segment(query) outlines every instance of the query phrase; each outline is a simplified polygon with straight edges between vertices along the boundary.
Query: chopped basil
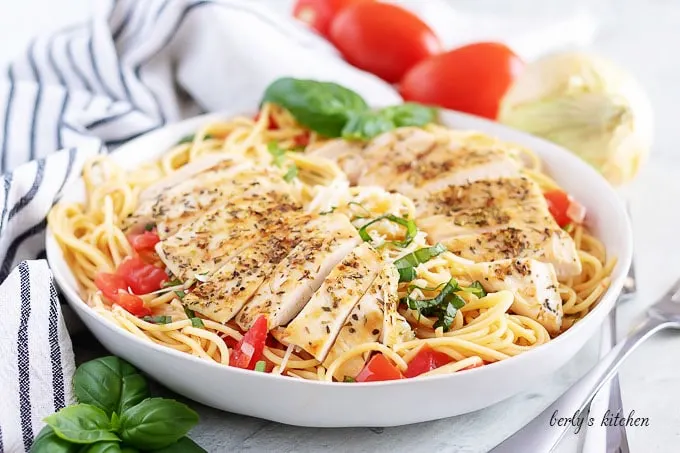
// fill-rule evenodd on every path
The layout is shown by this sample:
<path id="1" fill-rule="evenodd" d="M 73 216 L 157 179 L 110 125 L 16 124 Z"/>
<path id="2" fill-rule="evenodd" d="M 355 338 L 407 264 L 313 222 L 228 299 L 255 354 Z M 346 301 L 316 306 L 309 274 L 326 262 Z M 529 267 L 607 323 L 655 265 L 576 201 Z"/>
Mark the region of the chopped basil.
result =
<path id="1" fill-rule="evenodd" d="M 472 294 L 480 298 L 484 297 L 488 294 L 487 293 L 482 286 L 481 282 L 477 281 L 474 281 L 469 287 L 463 288 L 463 290 Z"/>
<path id="2" fill-rule="evenodd" d="M 155 224 L 153 223 L 147 223 L 145 226 L 145 230 L 147 231 L 151 231 L 155 228 Z"/>
<path id="3" fill-rule="evenodd" d="M 280 147 L 276 141 L 272 141 L 267 144 L 267 148 L 268 152 L 272 155 L 273 161 L 273 165 L 278 166 L 276 167 L 281 167 L 285 159 L 286 151 Z"/>
<path id="4" fill-rule="evenodd" d="M 297 166 L 293 163 L 288 169 L 286 173 L 283 177 L 284 180 L 289 183 L 298 176 L 298 170 Z"/>
<path id="5" fill-rule="evenodd" d="M 416 273 L 415 268 L 420 264 L 424 263 L 446 251 L 446 247 L 442 243 L 437 243 L 436 245 L 429 247 L 419 249 L 400 258 L 394 262 L 394 264 L 399 272 L 401 282 L 413 281 L 416 277 Z"/>
<path id="6" fill-rule="evenodd" d="M 573 223 L 567 223 L 563 228 L 564 231 L 570 234 L 571 233 L 572 233 L 575 227 Z"/>
<path id="7" fill-rule="evenodd" d="M 192 310 L 186 307 L 184 307 L 184 311 L 186 315 L 188 318 L 192 318 L 196 317 L 195 312 Z"/>
<path id="8" fill-rule="evenodd" d="M 162 288 L 164 288 L 176 286 L 180 285 L 182 282 L 178 279 L 172 279 L 174 280 L 167 281 L 162 283 Z"/>
<path id="9" fill-rule="evenodd" d="M 167 324 L 172 322 L 172 317 L 170 316 L 144 316 L 142 319 L 147 322 L 155 324 Z"/>
<path id="10" fill-rule="evenodd" d="M 350 376 L 345 376 L 343 380 L 343 382 L 351 383 L 356 382 L 356 379 Z"/>
<path id="11" fill-rule="evenodd" d="M 181 301 L 185 296 L 187 294 L 182 290 L 176 290 L 175 293 Z"/>
<path id="12" fill-rule="evenodd" d="M 337 208 L 336 206 L 332 206 L 328 211 L 324 211 L 319 213 L 319 215 L 327 215 L 333 213 Z"/>
<path id="13" fill-rule="evenodd" d="M 266 362 L 263 360 L 256 362 L 254 370 L 256 371 L 263 372 L 265 371 L 266 366 Z"/>
<path id="14" fill-rule="evenodd" d="M 371 242 L 373 240 L 367 231 L 368 226 L 383 220 L 388 220 L 398 224 L 406 228 L 407 230 L 405 239 L 401 241 L 391 241 L 390 243 L 398 247 L 407 247 L 412 242 L 416 235 L 418 230 L 415 221 L 395 216 L 391 214 L 387 214 L 372 220 L 359 229 L 359 234 L 362 239 L 367 242 Z"/>
<path id="15" fill-rule="evenodd" d="M 201 319 L 197 317 L 190 317 L 192 325 L 195 328 L 205 328 L 205 326 L 202 319 Z"/>
<path id="16" fill-rule="evenodd" d="M 430 299 L 413 299 L 410 294 L 406 296 L 405 301 L 408 307 L 412 310 L 417 311 L 420 315 L 428 317 L 433 316 L 438 318 L 434 325 L 435 328 L 442 327 L 445 332 L 449 330 L 452 324 L 458 310 L 465 305 L 465 301 L 454 292 L 461 289 L 456 280 L 452 278 L 444 286 L 438 295 Z"/>
<path id="17" fill-rule="evenodd" d="M 362 204 L 358 202 L 352 201 L 347 204 L 347 206 L 350 206 L 355 205 L 359 207 L 363 210 L 364 210 L 365 214 L 364 216 L 354 216 L 353 215 L 352 220 L 358 219 L 369 218 L 371 214 L 369 210 L 362 205 Z"/>
<path id="18" fill-rule="evenodd" d="M 179 145 L 182 144 L 192 143 L 195 139 L 195 134 L 190 134 L 181 138 L 177 144 Z M 210 139 L 215 138 L 210 134 L 206 134 L 203 139 Z"/>

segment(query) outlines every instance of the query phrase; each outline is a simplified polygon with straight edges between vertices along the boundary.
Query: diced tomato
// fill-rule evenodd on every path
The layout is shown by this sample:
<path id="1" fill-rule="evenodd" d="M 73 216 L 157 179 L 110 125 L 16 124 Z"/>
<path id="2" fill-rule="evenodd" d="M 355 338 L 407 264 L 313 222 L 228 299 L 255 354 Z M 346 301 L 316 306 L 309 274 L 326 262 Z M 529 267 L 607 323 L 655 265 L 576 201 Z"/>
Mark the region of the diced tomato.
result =
<path id="1" fill-rule="evenodd" d="M 268 130 L 274 130 L 279 129 L 278 123 L 276 121 L 274 117 L 270 114 L 269 113 L 268 122 Z M 261 116 L 261 112 L 259 110 L 258 113 L 254 116 L 253 121 L 258 122 Z"/>
<path id="2" fill-rule="evenodd" d="M 550 212 L 560 227 L 564 227 L 571 222 L 571 220 L 567 213 L 571 204 L 571 200 L 568 194 L 561 190 L 553 190 L 543 194 L 547 202 Z"/>
<path id="3" fill-rule="evenodd" d="M 223 334 L 218 335 L 222 338 L 226 345 L 230 348 L 235 348 L 238 343 L 238 341 L 229 335 Z"/>
<path id="4" fill-rule="evenodd" d="M 434 350 L 427 345 L 425 345 L 408 364 L 408 368 L 404 374 L 405 378 L 411 378 L 435 369 L 454 361 L 451 357 L 444 353 Z"/>
<path id="5" fill-rule="evenodd" d="M 115 274 L 100 272 L 96 274 L 94 282 L 97 287 L 110 302 L 117 302 L 119 297 L 119 290 L 127 291 L 128 285 L 126 281 L 122 276 Z"/>
<path id="6" fill-rule="evenodd" d="M 305 147 L 309 145 L 310 136 L 310 132 L 305 132 L 296 136 L 295 136 L 294 140 L 295 146 L 300 147 Z"/>
<path id="7" fill-rule="evenodd" d="M 132 246 L 136 251 L 140 251 L 153 250 L 155 245 L 160 241 L 158 234 L 154 231 L 144 231 L 136 234 L 132 233 L 127 236 L 128 240 Z"/>
<path id="8" fill-rule="evenodd" d="M 151 310 L 144 306 L 143 300 L 138 296 L 130 294 L 124 291 L 120 291 L 117 303 L 119 305 L 127 311 L 132 314 L 138 317 L 148 316 L 152 314 Z"/>
<path id="9" fill-rule="evenodd" d="M 168 276 L 163 269 L 150 264 L 145 263 L 139 256 L 125 258 L 118 267 L 117 274 L 123 277 L 128 285 L 135 294 L 146 294 L 160 289 L 163 282 L 168 280 Z"/>
<path id="10" fill-rule="evenodd" d="M 356 382 L 367 382 L 393 380 L 402 379 L 403 377 L 399 370 L 380 352 L 372 357 L 359 374 L 355 377 Z"/>
<path id="11" fill-rule="evenodd" d="M 261 315 L 254 323 L 241 340 L 236 345 L 232 351 L 230 359 L 230 365 L 236 367 L 246 369 L 254 369 L 256 364 L 262 357 L 268 332 L 267 320 L 265 316 Z"/>

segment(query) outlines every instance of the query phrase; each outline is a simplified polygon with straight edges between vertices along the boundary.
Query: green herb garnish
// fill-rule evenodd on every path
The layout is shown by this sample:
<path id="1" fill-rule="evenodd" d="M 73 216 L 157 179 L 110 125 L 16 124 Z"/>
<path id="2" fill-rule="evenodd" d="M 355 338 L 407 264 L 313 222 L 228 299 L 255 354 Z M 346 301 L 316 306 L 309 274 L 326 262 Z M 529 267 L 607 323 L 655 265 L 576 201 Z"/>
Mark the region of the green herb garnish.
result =
<path id="1" fill-rule="evenodd" d="M 283 164 L 285 157 L 286 151 L 280 147 L 276 141 L 272 141 L 267 144 L 267 148 L 268 152 L 272 155 L 273 160 L 272 164 L 280 168 Z"/>
<path id="2" fill-rule="evenodd" d="M 387 220 L 398 224 L 406 228 L 406 236 L 404 240 L 400 241 L 390 241 L 389 243 L 401 248 L 406 247 L 412 242 L 416 235 L 418 230 L 415 221 L 396 216 L 391 214 L 383 215 L 372 220 L 359 229 L 359 234 L 362 239 L 367 242 L 371 242 L 373 240 L 366 229 L 373 224 L 383 220 Z"/>
<path id="3" fill-rule="evenodd" d="M 436 245 L 429 247 L 420 249 L 406 255 L 396 260 L 394 264 L 399 272 L 400 277 L 399 281 L 402 282 L 413 281 L 416 277 L 416 272 L 415 268 L 420 264 L 424 263 L 446 251 L 446 247 L 442 243 L 437 243 Z"/>
<path id="4" fill-rule="evenodd" d="M 181 290 L 176 290 L 174 292 L 181 301 L 185 296 L 186 295 L 185 291 Z"/>
<path id="5" fill-rule="evenodd" d="M 567 223 L 563 228 L 564 231 L 570 234 L 572 233 L 575 227 L 573 223 Z"/>
<path id="6" fill-rule="evenodd" d="M 73 378 L 74 391 L 79 403 L 60 410 L 44 419 L 47 424 L 36 437 L 30 451 L 34 453 L 69 452 L 125 452 L 129 451 L 201 453 L 206 451 L 185 436 L 198 421 L 198 414 L 184 404 L 171 399 L 150 397 L 146 380 L 140 372 L 128 363 L 116 357 L 110 356 L 86 362 L 79 366 Z"/>
<path id="7" fill-rule="evenodd" d="M 436 109 L 412 102 L 376 110 L 371 110 L 365 100 L 356 92 L 334 83 L 290 78 L 280 78 L 269 85 L 265 92 L 262 102 L 270 102 L 278 105 L 289 111 L 299 123 L 327 137 L 340 137 L 360 140 L 369 139 L 384 132 L 405 126 L 421 126 L 433 122 L 436 117 Z"/>
<path id="8" fill-rule="evenodd" d="M 144 316 L 142 319 L 147 322 L 155 324 L 167 324 L 172 322 L 172 317 L 170 316 L 164 315 L 162 316 Z"/>
<path id="9" fill-rule="evenodd" d="M 334 212 L 337 208 L 337 206 L 332 206 L 328 211 L 324 211 L 319 213 L 319 215 L 328 215 Z"/>
<path id="10" fill-rule="evenodd" d="M 260 372 L 264 372 L 266 367 L 266 362 L 263 360 L 256 362 L 254 370 Z"/>
<path id="11" fill-rule="evenodd" d="M 343 382 L 352 383 L 356 382 L 356 379 L 350 376 L 345 376 L 343 380 Z"/>
<path id="12" fill-rule="evenodd" d="M 163 282 L 161 286 L 163 288 L 171 287 L 181 285 L 182 282 L 178 279 L 174 279 L 170 281 Z"/>
<path id="13" fill-rule="evenodd" d="M 145 226 L 145 230 L 147 231 L 151 231 L 155 228 L 155 224 L 153 223 L 147 223 Z"/>
<path id="14" fill-rule="evenodd" d="M 288 169 L 284 176 L 283 177 L 284 180 L 289 183 L 298 176 L 298 170 L 297 166 L 293 163 Z"/>
<path id="15" fill-rule="evenodd" d="M 183 137 L 178 141 L 177 145 L 191 143 L 195 140 L 195 134 L 190 134 Z M 215 138 L 210 134 L 206 134 L 203 139 L 210 139 Z"/>
<path id="16" fill-rule="evenodd" d="M 193 327 L 196 328 L 205 328 L 205 326 L 202 319 L 197 317 L 191 317 L 190 319 Z"/>
<path id="17" fill-rule="evenodd" d="M 479 298 L 483 298 L 488 294 L 482 286 L 481 282 L 477 281 L 474 281 L 469 287 L 463 288 L 462 289 L 467 292 L 472 294 Z"/>
<path id="18" fill-rule="evenodd" d="M 404 300 L 409 309 L 417 311 L 420 315 L 428 317 L 433 316 L 438 318 L 434 325 L 435 328 L 442 327 L 445 332 L 449 330 L 458 310 L 465 305 L 465 301 L 454 292 L 461 289 L 456 280 L 452 278 L 443 287 L 440 292 L 436 297 L 429 299 L 413 299 L 409 293 Z"/>

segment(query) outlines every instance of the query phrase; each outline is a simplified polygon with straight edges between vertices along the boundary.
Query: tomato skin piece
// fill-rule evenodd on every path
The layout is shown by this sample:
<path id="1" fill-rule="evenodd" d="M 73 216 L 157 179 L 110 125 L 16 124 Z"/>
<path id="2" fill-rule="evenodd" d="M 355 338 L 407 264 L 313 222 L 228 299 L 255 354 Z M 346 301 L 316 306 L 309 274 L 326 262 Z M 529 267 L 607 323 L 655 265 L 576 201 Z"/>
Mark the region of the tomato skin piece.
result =
<path id="1" fill-rule="evenodd" d="M 399 91 L 405 101 L 411 101 L 460 111 L 492 119 L 496 119 L 501 99 L 524 66 L 522 60 L 510 49 L 503 44 L 490 42 L 482 42 L 464 46 L 435 56 L 421 62 L 408 71 L 401 81 Z"/>
<path id="2" fill-rule="evenodd" d="M 164 270 L 151 264 L 147 264 L 138 256 L 126 257 L 120 264 L 116 273 L 123 277 L 134 294 L 146 294 L 157 290 L 161 288 L 163 282 L 167 281 L 168 277 Z"/>
<path id="3" fill-rule="evenodd" d="M 154 250 L 155 245 L 160 241 L 158 234 L 154 231 L 143 231 L 142 233 L 134 234 L 130 234 L 127 236 L 128 240 L 132 246 L 136 251 L 145 251 Z"/>
<path id="4" fill-rule="evenodd" d="M 434 350 L 426 344 L 408 364 L 408 368 L 404 374 L 405 378 L 412 378 L 440 367 L 454 361 L 451 357 L 444 353 Z"/>
<path id="5" fill-rule="evenodd" d="M 571 202 L 570 196 L 564 191 L 557 189 L 544 193 L 544 196 L 547 202 L 549 210 L 552 215 L 560 227 L 564 227 L 571 222 L 571 220 L 567 213 Z"/>
<path id="6" fill-rule="evenodd" d="M 297 0 L 294 6 L 293 13 L 294 17 L 303 22 L 323 36 L 328 38 L 330 25 L 335 16 L 342 10 L 352 4 L 361 1 L 373 1 L 371 0 Z"/>
<path id="7" fill-rule="evenodd" d="M 390 83 L 396 83 L 416 64 L 440 52 L 442 47 L 438 38 L 428 25 L 410 11 L 392 4 L 376 2 L 360 2 L 351 5 L 339 12 L 331 24 L 330 31 L 331 40 L 349 63 L 375 75 Z"/>
<path id="8" fill-rule="evenodd" d="M 403 379 L 404 378 L 398 368 L 393 365 L 381 352 L 373 356 L 361 371 L 355 378 L 356 382 L 372 382 Z"/>
<path id="9" fill-rule="evenodd" d="M 145 307 L 143 300 L 139 296 L 133 295 L 123 291 L 120 291 L 118 299 L 116 303 L 130 313 L 138 317 L 148 316 L 152 314 L 152 312 L 149 308 Z"/>
<path id="10" fill-rule="evenodd" d="M 233 349 L 230 356 L 230 365 L 238 368 L 254 370 L 256 364 L 262 357 L 268 333 L 268 328 L 266 316 L 262 315 L 256 319 L 251 327 Z"/>
<path id="11" fill-rule="evenodd" d="M 117 302 L 119 297 L 119 291 L 127 291 L 128 285 L 126 281 L 122 276 L 115 274 L 101 272 L 97 272 L 94 282 L 97 287 L 108 300 L 112 302 Z"/>

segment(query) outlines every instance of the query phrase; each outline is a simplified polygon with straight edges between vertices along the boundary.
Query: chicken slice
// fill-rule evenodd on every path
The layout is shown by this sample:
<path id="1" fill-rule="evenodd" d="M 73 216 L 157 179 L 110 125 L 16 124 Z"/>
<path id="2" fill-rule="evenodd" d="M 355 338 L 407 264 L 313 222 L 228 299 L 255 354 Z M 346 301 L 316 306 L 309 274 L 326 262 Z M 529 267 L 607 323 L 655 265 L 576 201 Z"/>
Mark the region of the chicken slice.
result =
<path id="1" fill-rule="evenodd" d="M 297 214 L 301 207 L 286 194 L 273 192 L 264 195 L 247 197 L 239 199 L 232 199 L 230 203 L 218 209 L 205 213 L 194 221 L 182 227 L 173 235 L 156 244 L 156 250 L 160 257 L 173 274 L 182 280 L 187 280 L 198 274 L 209 275 L 232 257 L 237 255 L 250 246 L 263 235 L 263 230 L 284 220 L 288 216 Z"/>
<path id="2" fill-rule="evenodd" d="M 274 269 L 270 277 L 237 315 L 236 322 L 244 330 L 248 330 L 261 314 L 267 317 L 269 329 L 286 324 L 300 312 L 313 294 L 322 284 L 328 274 L 360 241 L 357 231 L 346 216 L 338 213 L 324 216 L 320 216 L 308 224 L 300 242 Z"/>
<path id="3" fill-rule="evenodd" d="M 325 360 L 339 333 L 356 304 L 368 289 L 385 263 L 379 254 L 369 243 L 363 243 L 357 247 L 338 264 L 333 269 L 299 314 L 290 323 L 280 335 L 280 340 L 285 344 L 293 344 L 303 349 L 321 362 Z"/>
<path id="4" fill-rule="evenodd" d="M 545 201 L 540 188 L 537 183 L 525 177 L 516 177 L 512 178 L 504 178 L 480 180 L 461 185 L 451 185 L 432 192 L 422 192 L 414 200 L 419 218 L 437 215 L 450 215 L 459 211 L 485 209 L 491 207 L 502 208 L 508 206 L 512 207 L 522 204 L 537 204 Z"/>
<path id="5" fill-rule="evenodd" d="M 349 141 L 342 139 L 336 139 L 321 143 L 320 145 L 313 145 L 307 148 L 306 153 L 312 156 L 325 158 L 335 162 L 346 175 L 350 184 L 355 185 L 358 181 L 365 168 L 365 162 L 362 155 L 364 144 L 358 141 Z"/>
<path id="6" fill-rule="evenodd" d="M 555 229 L 547 228 L 541 229 L 508 227 L 488 232 L 442 238 L 433 238 L 446 246 L 449 251 L 461 257 L 477 262 L 488 262 L 516 258 L 533 258 L 540 261 L 552 264 L 559 277 L 567 277 L 580 274 L 582 268 L 578 253 L 570 236 L 559 227 Z"/>
<path id="7" fill-rule="evenodd" d="M 258 289 L 274 269 L 277 264 L 288 255 L 293 248 L 299 243 L 306 224 L 311 218 L 307 215 L 291 215 L 273 223 L 263 232 L 262 237 L 251 246 L 247 247 L 227 262 L 210 276 L 206 282 L 199 283 L 182 299 L 185 305 L 209 318 L 222 323 L 229 321 L 243 306 Z"/>
<path id="8" fill-rule="evenodd" d="M 470 267 L 469 272 L 472 279 L 480 281 L 485 289 L 490 292 L 505 290 L 512 291 L 515 295 L 515 299 L 511 308 L 515 313 L 534 319 L 542 325 L 553 335 L 560 333 L 563 314 L 561 297 L 558 292 L 558 281 L 552 266 L 532 259 L 511 259 L 490 263 L 479 263 Z"/>
<path id="9" fill-rule="evenodd" d="M 385 279 L 384 289 L 383 318 L 383 327 L 380 341 L 388 347 L 392 347 L 397 344 L 415 339 L 415 334 L 407 320 L 398 312 L 399 303 L 398 289 L 399 277 L 399 273 L 394 265 L 389 265 L 384 269 Z"/>

